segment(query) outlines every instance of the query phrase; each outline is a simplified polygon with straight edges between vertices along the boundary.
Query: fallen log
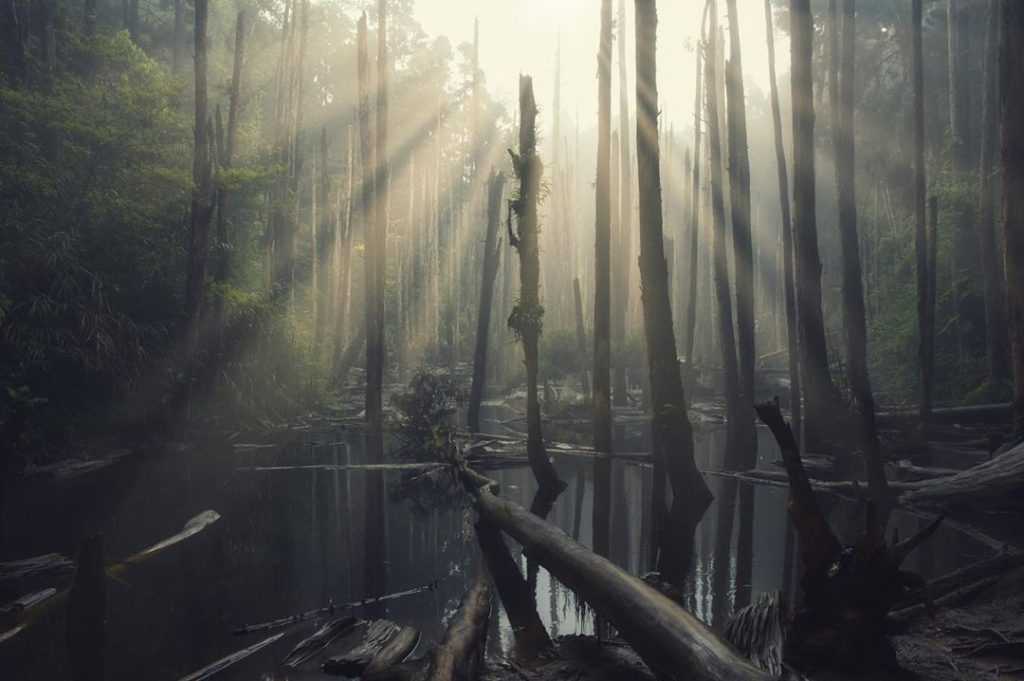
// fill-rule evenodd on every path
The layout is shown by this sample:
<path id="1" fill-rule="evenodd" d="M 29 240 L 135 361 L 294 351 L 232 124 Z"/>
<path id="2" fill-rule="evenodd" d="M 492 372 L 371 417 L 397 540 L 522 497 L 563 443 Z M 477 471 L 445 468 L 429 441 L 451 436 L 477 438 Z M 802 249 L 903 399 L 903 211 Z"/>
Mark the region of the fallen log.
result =
<path id="1" fill-rule="evenodd" d="M 385 678 L 389 673 L 391 669 L 405 661 L 415 649 L 420 639 L 419 631 L 411 627 L 405 626 L 374 656 L 361 675 L 362 681 L 373 681 Z"/>
<path id="2" fill-rule="evenodd" d="M 1024 506 L 1024 496 L 1020 491 L 1024 486 L 1024 444 L 1019 444 L 988 461 L 948 477 L 926 481 L 900 495 L 900 502 L 908 504 L 949 507 L 967 505 L 973 508 L 1009 505 Z"/>
<path id="3" fill-rule="evenodd" d="M 894 609 L 893 614 L 901 612 L 923 603 L 929 598 L 934 599 L 940 599 L 951 593 L 969 586 L 982 580 L 998 576 L 1010 570 L 1024 566 L 1024 553 L 1014 551 L 1010 552 L 1004 551 L 995 556 L 976 562 L 929 581 L 924 589 L 919 593 L 903 601 Z"/>
<path id="4" fill-rule="evenodd" d="M 310 636 L 297 643 L 283 661 L 283 665 L 293 669 L 297 669 L 337 640 L 346 633 L 356 626 L 357 622 L 356 618 L 349 616 L 328 621 L 319 628 Z"/>
<path id="5" fill-rule="evenodd" d="M 427 681 L 468 681 L 476 678 L 482 665 L 492 598 L 490 581 L 486 574 L 481 574 L 476 577 L 473 585 L 463 598 L 456 614 L 448 628 L 443 639 L 434 652 L 426 677 Z"/>
<path id="6" fill-rule="evenodd" d="M 531 556 L 564 584 L 578 593 L 603 618 L 611 622 L 651 668 L 665 679 L 705 681 L 767 681 L 770 677 L 739 656 L 732 648 L 692 615 L 641 580 L 571 539 L 568 535 L 518 505 L 495 496 L 485 489 L 476 490 L 476 508 L 481 517 L 518 541 Z"/>
<path id="7" fill-rule="evenodd" d="M 0 583 L 35 577 L 59 575 L 72 572 L 74 568 L 74 562 L 62 555 L 56 552 L 24 559 L 0 563 Z"/>
<path id="8" fill-rule="evenodd" d="M 240 626 L 231 632 L 235 635 L 244 635 L 252 633 L 263 632 L 286 627 L 302 622 L 333 614 L 337 612 L 411 596 L 434 590 L 438 584 L 436 580 L 428 584 L 385 595 L 342 604 L 331 603 L 327 606 L 257 624 Z"/>
<path id="9" fill-rule="evenodd" d="M 332 644 L 342 647 L 344 651 L 330 657 L 322 664 L 322 671 L 327 674 L 351 677 L 359 676 L 382 650 L 388 646 L 402 629 L 396 624 L 388 620 L 380 619 L 367 621 L 359 621 L 353 626 L 342 633 Z"/>
<path id="10" fill-rule="evenodd" d="M 273 644 L 284 636 L 286 632 L 282 632 L 222 658 L 207 666 L 180 679 L 179 681 L 203 681 L 244 659 Z"/>

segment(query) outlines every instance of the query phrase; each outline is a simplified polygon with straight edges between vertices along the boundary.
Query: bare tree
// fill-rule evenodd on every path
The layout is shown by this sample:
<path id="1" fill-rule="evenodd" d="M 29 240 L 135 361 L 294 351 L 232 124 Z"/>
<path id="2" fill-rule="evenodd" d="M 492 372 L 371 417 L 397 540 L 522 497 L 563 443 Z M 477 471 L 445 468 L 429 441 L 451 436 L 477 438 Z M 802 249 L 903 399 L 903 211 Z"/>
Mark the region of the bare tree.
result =
<path id="1" fill-rule="evenodd" d="M 600 44 L 598 59 L 599 84 L 598 89 L 598 150 L 596 183 L 595 264 L 594 340 L 593 374 L 594 446 L 598 452 L 610 452 L 612 447 L 610 319 L 611 307 L 610 267 L 611 262 L 610 166 L 612 13 L 611 0 L 602 0 Z"/>
<path id="2" fill-rule="evenodd" d="M 915 246 L 916 256 L 916 274 L 918 305 L 918 320 L 921 391 L 920 395 L 919 414 L 922 429 L 925 429 L 931 412 L 932 388 L 932 367 L 928 359 L 931 355 L 930 347 L 933 342 L 932 329 L 928 303 L 928 245 L 926 219 L 926 195 L 924 123 L 924 96 L 922 38 L 922 0 L 912 0 L 912 66 L 913 102 L 914 170 Z"/>
<path id="3" fill-rule="evenodd" d="M 191 201 L 189 256 L 186 303 L 186 310 L 189 327 L 188 334 L 189 356 L 193 355 L 198 346 L 200 323 L 205 297 L 210 225 L 213 207 L 212 172 L 210 156 L 210 138 L 207 87 L 207 36 L 208 0 L 195 0 L 195 33 L 194 76 L 195 100 L 193 168 L 193 185 Z"/>
<path id="4" fill-rule="evenodd" d="M 519 154 L 510 151 L 516 175 L 520 182 L 518 198 L 512 202 L 512 208 L 517 217 L 518 233 L 513 233 L 509 224 L 510 243 L 519 250 L 521 287 L 519 301 L 509 318 L 509 325 L 520 338 L 523 344 L 527 378 L 527 455 L 534 474 L 541 489 L 553 492 L 562 490 L 565 485 L 558 477 L 544 447 L 538 394 L 539 338 L 541 332 L 544 312 L 539 296 L 539 280 L 540 276 L 538 206 L 543 169 L 543 163 L 537 154 L 536 133 L 537 110 L 531 76 L 520 76 L 519 91 L 520 115 Z"/>
<path id="5" fill-rule="evenodd" d="M 782 130 L 781 114 L 776 76 L 774 34 L 772 17 L 771 0 L 764 0 L 767 39 L 771 105 L 781 214 L 781 238 L 783 253 L 783 291 L 785 302 L 790 390 L 790 409 L 794 430 L 800 433 L 801 415 L 801 403 L 797 309 L 795 288 L 793 238 L 788 174 Z"/>
<path id="6" fill-rule="evenodd" d="M 736 320 L 739 375 L 735 431 L 738 460 L 751 467 L 756 461 L 756 433 L 754 425 L 754 378 L 756 359 L 754 316 L 753 256 L 750 217 L 750 167 L 747 137 L 745 98 L 740 31 L 736 0 L 727 0 L 730 42 L 730 54 L 726 71 L 726 86 L 728 94 L 728 127 L 730 195 L 736 288 Z"/>
<path id="7" fill-rule="evenodd" d="M 812 84 L 813 20 L 809 0 L 791 0 L 790 7 L 791 32 L 794 171 L 794 206 L 793 215 L 798 315 L 800 339 L 802 386 L 806 400 L 805 433 L 811 442 L 819 442 L 838 409 L 838 396 L 830 378 L 822 306 L 821 275 L 815 207 L 816 203 L 814 144 L 815 117 Z"/>
<path id="8" fill-rule="evenodd" d="M 1002 218 L 1006 249 L 1007 286 L 1010 312 L 1010 333 L 1015 384 L 1014 395 L 1014 431 L 1018 434 L 1024 433 L 1024 4 L 1013 0 L 1002 0 L 1002 18 L 1003 34 L 1000 43 L 1002 154 L 1003 186 L 1003 213 Z"/>
<path id="9" fill-rule="evenodd" d="M 468 413 L 468 425 L 471 432 L 479 432 L 479 411 L 485 388 L 487 372 L 488 339 L 494 290 L 494 283 L 497 275 L 500 258 L 500 243 L 498 239 L 498 229 L 500 221 L 501 201 L 504 189 L 505 176 L 501 172 L 496 173 L 492 172 L 488 184 L 488 208 L 483 267 L 473 372 Z"/>
<path id="10" fill-rule="evenodd" d="M 627 404 L 627 382 L 625 362 L 625 350 L 630 300 L 630 272 L 633 265 L 631 250 L 633 205 L 633 172 L 630 136 L 627 132 L 629 125 L 628 82 L 625 39 L 626 21 L 625 0 L 619 0 L 617 19 L 618 32 L 619 122 L 620 129 L 619 142 L 619 184 L 611 189 L 619 194 L 618 226 L 614 250 L 617 256 L 613 264 L 613 290 L 617 295 L 612 310 L 618 356 L 614 372 L 614 405 L 623 406 Z"/>
<path id="11" fill-rule="evenodd" d="M 662 205 L 658 132 L 658 99 L 656 69 L 656 43 L 657 13 L 655 0 L 636 0 L 636 104 L 637 110 L 636 133 L 639 190 L 640 268 L 644 327 L 649 368 L 652 420 L 652 446 L 657 475 L 659 466 L 666 471 L 672 486 L 676 507 L 702 510 L 710 502 L 711 494 L 694 461 L 693 436 L 676 352 L 662 224 Z M 655 499 L 658 508 L 664 503 L 664 499 Z"/>

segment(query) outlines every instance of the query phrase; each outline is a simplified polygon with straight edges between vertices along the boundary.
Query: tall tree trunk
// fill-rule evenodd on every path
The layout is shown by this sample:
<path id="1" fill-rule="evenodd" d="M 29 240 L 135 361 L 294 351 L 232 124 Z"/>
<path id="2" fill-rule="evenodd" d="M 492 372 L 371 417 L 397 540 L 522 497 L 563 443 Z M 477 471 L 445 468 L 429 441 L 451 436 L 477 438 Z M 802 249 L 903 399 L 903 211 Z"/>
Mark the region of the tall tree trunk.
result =
<path id="1" fill-rule="evenodd" d="M 750 164 L 747 138 L 746 115 L 740 31 L 736 0 L 727 0 L 730 43 L 730 55 L 726 72 L 728 96 L 728 126 L 730 194 L 733 236 L 736 289 L 736 318 L 739 373 L 735 431 L 738 462 L 751 468 L 756 462 L 756 439 L 754 405 L 756 350 L 755 346 L 753 260 L 751 232 Z"/>
<path id="2" fill-rule="evenodd" d="M 701 192 L 702 141 L 701 128 L 702 88 L 702 51 L 699 45 L 695 55 L 695 89 L 693 123 L 694 130 L 693 151 L 693 163 L 689 225 L 689 281 L 684 346 L 685 355 L 688 369 L 692 371 L 695 364 L 694 351 L 698 293 L 698 268 Z M 706 21 L 709 4 L 704 8 L 704 21 Z"/>
<path id="3" fill-rule="evenodd" d="M 346 177 L 345 200 L 339 215 L 339 261 L 338 270 L 337 313 L 335 321 L 334 367 L 337 368 L 348 332 L 348 327 L 351 323 L 351 260 L 353 233 L 353 191 L 355 168 L 355 141 L 353 127 L 350 123 L 347 128 L 346 161 Z"/>
<path id="4" fill-rule="evenodd" d="M 928 247 L 926 229 L 926 194 L 924 132 L 924 94 L 922 40 L 922 0 L 912 0 L 912 70 L 913 94 L 914 184 L 916 274 L 918 305 L 918 323 L 920 370 L 921 374 L 919 414 L 922 429 L 925 429 L 930 416 L 932 395 L 931 372 L 926 359 L 928 355 L 927 348 L 931 342 L 927 308 L 928 288 Z"/>
<path id="5" fill-rule="evenodd" d="M 1000 43 L 1002 154 L 1003 186 L 1003 226 L 1006 248 L 1007 287 L 1010 313 L 1010 334 L 1014 375 L 1014 431 L 1018 434 L 1024 433 L 1024 5 L 1013 0 L 1002 0 L 1003 34 Z"/>
<path id="6" fill-rule="evenodd" d="M 789 192 L 789 183 L 782 129 L 781 115 L 776 77 L 774 35 L 771 0 L 764 0 L 767 41 L 771 104 L 781 215 L 781 239 L 783 254 L 783 290 L 785 304 L 790 391 L 790 410 L 794 431 L 799 433 L 801 421 L 801 402 L 797 311 L 795 291 L 793 237 Z"/>
<path id="7" fill-rule="evenodd" d="M 244 56 L 245 24 L 245 11 L 241 10 L 237 13 L 232 76 L 229 91 L 228 122 L 223 148 L 219 155 L 221 169 L 227 171 L 232 168 L 237 137 L 237 129 L 240 112 L 242 67 Z M 217 219 L 216 226 L 218 246 L 215 279 L 222 286 L 214 307 L 215 327 L 222 341 L 224 326 L 224 304 L 223 287 L 231 275 L 231 236 L 229 232 L 228 219 L 230 209 L 229 202 L 229 190 L 220 186 L 216 191 L 216 209 Z"/>
<path id="8" fill-rule="evenodd" d="M 655 0 L 636 0 L 636 103 L 637 111 L 636 134 L 639 192 L 640 266 L 643 315 L 651 390 L 652 444 L 656 476 L 660 467 L 667 472 L 673 490 L 676 508 L 703 509 L 710 502 L 711 494 L 695 463 L 692 431 L 676 351 L 663 237 L 661 184 L 658 136 L 658 102 L 656 68 L 656 40 L 657 16 Z M 664 500 L 656 499 L 659 508 Z"/>
<path id="9" fill-rule="evenodd" d="M 512 154 L 515 173 L 520 182 L 519 197 L 512 204 L 518 220 L 518 234 L 512 234 L 510 225 L 510 240 L 519 252 L 521 285 L 520 298 L 509 319 L 509 325 L 522 340 L 527 374 L 527 422 L 528 430 L 527 453 L 532 470 L 542 492 L 560 492 L 566 484 L 559 479 L 547 454 L 543 439 L 538 391 L 539 338 L 542 327 L 544 310 L 540 303 L 539 290 L 540 275 L 538 205 L 543 169 L 543 163 L 536 152 L 536 123 L 537 111 L 531 76 L 520 76 L 519 90 L 520 110 L 519 155 Z"/>
<path id="10" fill-rule="evenodd" d="M 575 277 L 573 280 L 573 290 L 574 312 L 577 341 L 577 350 L 581 359 L 587 356 L 587 351 L 586 332 L 584 318 L 582 293 L 579 278 Z M 584 362 L 580 372 L 580 388 L 585 400 L 589 400 L 591 396 L 591 388 L 589 378 L 588 369 Z"/>
<path id="11" fill-rule="evenodd" d="M 183 58 L 182 58 L 184 38 L 184 26 L 185 0 L 174 0 L 174 18 L 172 38 L 172 72 L 176 74 L 180 72 L 182 65 Z M 92 22 L 93 32 L 95 29 L 95 4 L 96 0 L 87 0 L 87 6 L 92 6 Z M 87 26 L 88 24 L 88 9 L 87 11 Z"/>
<path id="12" fill-rule="evenodd" d="M 612 188 L 619 193 L 618 227 L 614 249 L 617 255 L 613 267 L 613 289 L 617 294 L 613 307 L 617 354 L 614 373 L 614 404 L 620 406 L 627 405 L 626 354 L 625 350 L 630 300 L 630 274 L 633 263 L 631 253 L 633 204 L 632 189 L 633 185 L 632 158 L 629 130 L 628 85 L 625 32 L 626 23 L 625 0 L 619 0 L 617 23 L 619 32 L 618 50 L 619 104 L 619 135 L 620 185 Z"/>
<path id="13" fill-rule="evenodd" d="M 738 405 L 740 396 L 739 379 L 727 250 L 726 218 L 725 213 L 722 170 L 722 151 L 718 89 L 718 65 L 720 43 L 716 0 L 712 0 L 710 29 L 705 44 L 706 55 L 705 72 L 709 147 L 711 162 L 711 178 L 713 222 L 712 238 L 714 279 L 720 349 L 724 372 L 728 426 L 727 450 L 727 466 L 739 465 L 732 455 L 737 442 L 737 424 L 739 417 Z"/>
<path id="14" fill-rule="evenodd" d="M 387 0 L 378 0 L 378 12 L 376 104 L 376 146 L 372 171 L 375 177 L 373 200 L 370 207 L 372 216 L 372 231 L 368 229 L 366 259 L 369 276 L 368 284 L 367 329 L 367 373 L 365 402 L 367 423 L 373 430 L 382 426 L 382 395 L 385 346 L 384 324 L 385 267 L 386 263 L 388 168 L 387 149 L 388 103 L 388 78 L 389 68 L 387 46 Z"/>
<path id="15" fill-rule="evenodd" d="M 887 487 L 875 422 L 875 408 L 867 361 L 867 329 L 857 220 L 854 132 L 855 40 L 855 0 L 842 0 L 841 28 L 833 39 L 834 61 L 834 74 L 838 79 L 831 103 L 834 114 L 833 136 L 838 204 L 838 218 L 842 252 L 842 290 L 844 327 L 847 352 L 847 377 L 854 401 L 853 407 L 860 421 L 860 440 L 866 458 L 869 486 L 877 507 L 881 512 L 880 526 L 884 528 L 887 503 Z"/>
<path id="16" fill-rule="evenodd" d="M 198 348 L 200 323 L 205 296 L 205 283 L 209 245 L 209 231 L 212 214 L 212 172 L 209 152 L 210 146 L 207 95 L 207 34 L 208 0 L 195 0 L 195 53 L 194 58 L 195 80 L 195 111 L 193 167 L 193 185 L 191 201 L 189 260 L 186 301 L 188 325 L 188 343 L 190 360 Z"/>
<path id="17" fill-rule="evenodd" d="M 471 432 L 479 432 L 480 427 L 479 420 L 480 405 L 485 391 L 487 368 L 488 340 L 494 291 L 494 284 L 497 274 L 500 258 L 498 231 L 505 177 L 502 173 L 492 173 L 488 185 L 488 208 L 480 300 L 472 380 L 468 413 L 468 424 Z"/>
<path id="18" fill-rule="evenodd" d="M 611 311 L 611 240 L 610 169 L 612 10 L 611 0 L 602 0 L 600 44 L 598 59 L 599 70 L 598 99 L 598 145 L 596 183 L 595 256 L 594 341 L 593 372 L 593 433 L 595 450 L 601 452 L 610 452 L 612 447 L 610 319 Z"/>
<path id="19" fill-rule="evenodd" d="M 1003 263 L 995 230 L 993 183 L 994 165 L 998 132 L 998 59 L 1000 27 L 1000 0 L 988 0 L 989 21 L 986 34 L 981 135 L 981 153 L 978 177 L 978 193 L 977 228 L 984 284 L 988 369 L 988 379 L 991 401 L 998 400 L 1009 372 L 1009 356 L 1006 305 L 1006 282 Z"/>
<path id="20" fill-rule="evenodd" d="M 373 359 L 376 317 L 374 258 L 376 224 L 374 216 L 376 173 L 370 116 L 370 91 L 369 60 L 367 40 L 367 19 L 364 11 L 357 24 L 357 48 L 358 114 L 360 145 L 361 188 L 359 192 L 360 200 L 360 216 L 363 223 L 364 255 L 364 326 L 366 336 L 367 366 L 365 401 L 367 423 L 372 428 L 377 414 L 371 414 L 371 406 L 375 394 L 371 389 L 370 367 Z"/>
<path id="21" fill-rule="evenodd" d="M 329 262 L 335 246 L 336 233 L 329 205 L 330 186 L 328 168 L 328 141 L 326 127 L 322 127 L 319 142 L 319 176 L 313 178 L 313 183 L 316 188 L 316 230 L 314 270 L 319 273 L 314 289 L 316 298 L 314 340 L 315 355 L 318 359 L 324 344 L 331 314 L 331 280 Z"/>
<path id="22" fill-rule="evenodd" d="M 838 410 L 838 397 L 830 377 L 822 307 L 821 272 L 815 209 L 816 201 L 814 149 L 815 116 L 812 83 L 813 19 L 808 0 L 790 0 L 791 28 L 794 171 L 794 205 L 793 216 L 796 262 L 796 283 L 803 388 L 806 397 L 805 432 L 809 441 L 818 445 Z"/>

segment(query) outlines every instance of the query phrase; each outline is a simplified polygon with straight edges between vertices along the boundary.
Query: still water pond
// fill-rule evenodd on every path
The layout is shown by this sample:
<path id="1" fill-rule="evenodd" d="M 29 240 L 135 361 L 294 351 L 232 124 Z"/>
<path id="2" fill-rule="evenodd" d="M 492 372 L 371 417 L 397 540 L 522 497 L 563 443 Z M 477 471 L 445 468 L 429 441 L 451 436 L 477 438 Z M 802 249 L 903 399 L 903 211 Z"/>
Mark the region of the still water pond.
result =
<path id="1" fill-rule="evenodd" d="M 210 530 L 109 582 L 107 678 L 175 680 L 227 654 L 261 640 L 264 635 L 232 636 L 232 629 L 378 593 L 399 592 L 437 581 L 436 589 L 379 604 L 374 614 L 419 628 L 423 635 L 418 652 L 438 640 L 465 590 L 476 556 L 471 513 L 458 504 L 439 504 L 439 493 L 402 494 L 400 482 L 410 472 L 322 469 L 366 462 L 363 434 L 334 429 L 303 432 L 282 448 L 239 448 L 226 443 L 201 445 L 127 462 L 105 478 L 58 490 L 33 490 L 14 500 L 6 517 L 0 561 L 57 551 L 73 556 L 81 538 L 102 531 L 107 559 L 117 559 L 179 531 L 187 519 L 209 508 L 223 516 Z M 760 591 L 793 591 L 796 548 L 785 517 L 785 490 L 708 476 L 715 500 L 695 532 L 692 574 L 686 592 L 687 606 L 712 625 Z M 616 461 L 612 470 L 610 558 L 636 575 L 651 571 L 650 503 L 651 471 L 646 465 Z M 63 617 L 58 611 L 0 649 L 0 679 L 69 679 Z M 548 519 L 587 545 L 592 539 L 593 473 L 589 460 L 559 456 L 555 466 L 568 485 Z M 537 582 L 538 612 L 552 635 L 590 633 L 593 620 L 574 595 L 541 570 Z M 910 559 L 907 566 L 931 577 L 986 555 L 987 549 L 952 529 Z M 314 626 L 310 622 L 217 678 L 228 679 L 315 678 L 319 675 L 279 671 L 275 663 Z M 507 497 L 529 508 L 536 488 L 528 467 L 490 471 Z M 845 537 L 853 537 L 862 525 L 860 510 L 850 503 L 822 497 L 831 522 Z M 724 436 L 713 429 L 697 433 L 698 464 L 705 469 L 720 469 Z M 490 631 L 490 651 L 509 651 L 513 636 L 503 613 L 496 610 Z M 760 467 L 770 467 L 779 454 L 767 432 L 760 432 Z M 893 519 L 902 537 L 913 533 L 924 521 L 900 512 Z M 374 504 L 372 489 L 387 489 L 384 503 Z M 3 593 L 4 602 L 20 594 Z"/>

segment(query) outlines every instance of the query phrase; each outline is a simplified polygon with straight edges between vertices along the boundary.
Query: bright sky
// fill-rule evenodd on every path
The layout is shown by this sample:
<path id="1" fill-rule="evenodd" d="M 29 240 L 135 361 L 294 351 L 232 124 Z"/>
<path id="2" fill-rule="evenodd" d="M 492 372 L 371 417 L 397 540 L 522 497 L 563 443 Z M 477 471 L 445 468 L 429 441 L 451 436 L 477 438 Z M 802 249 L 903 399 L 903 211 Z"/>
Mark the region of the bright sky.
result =
<path id="1" fill-rule="evenodd" d="M 545 111 L 549 113 L 553 94 L 556 45 L 562 40 L 562 110 L 570 119 L 562 124 L 569 130 L 577 110 L 584 130 L 596 125 L 597 61 L 600 0 L 475 0 L 469 3 L 456 0 L 416 0 L 416 15 L 430 36 L 447 35 L 455 45 L 472 41 L 474 15 L 480 19 L 480 60 L 491 90 L 513 110 L 519 72 L 532 75 L 542 113 L 542 123 L 549 132 L 550 118 L 543 119 Z M 663 127 L 673 123 L 677 131 L 690 126 L 694 90 L 694 45 L 699 36 L 701 12 L 705 3 L 698 0 L 662 0 L 658 5 L 658 75 Z M 767 92 L 768 72 L 763 0 L 738 0 L 746 81 Z M 626 0 L 627 24 L 627 60 L 630 65 L 630 103 L 633 110 L 635 80 L 632 66 L 635 58 L 633 0 Z M 777 67 L 780 84 L 789 67 L 789 42 L 776 32 Z M 617 89 L 613 91 L 613 113 L 617 111 Z M 618 13 L 618 0 L 613 0 L 613 15 Z M 719 2 L 724 24 L 725 3 Z M 613 62 L 613 74 L 617 74 L 617 62 Z"/>

